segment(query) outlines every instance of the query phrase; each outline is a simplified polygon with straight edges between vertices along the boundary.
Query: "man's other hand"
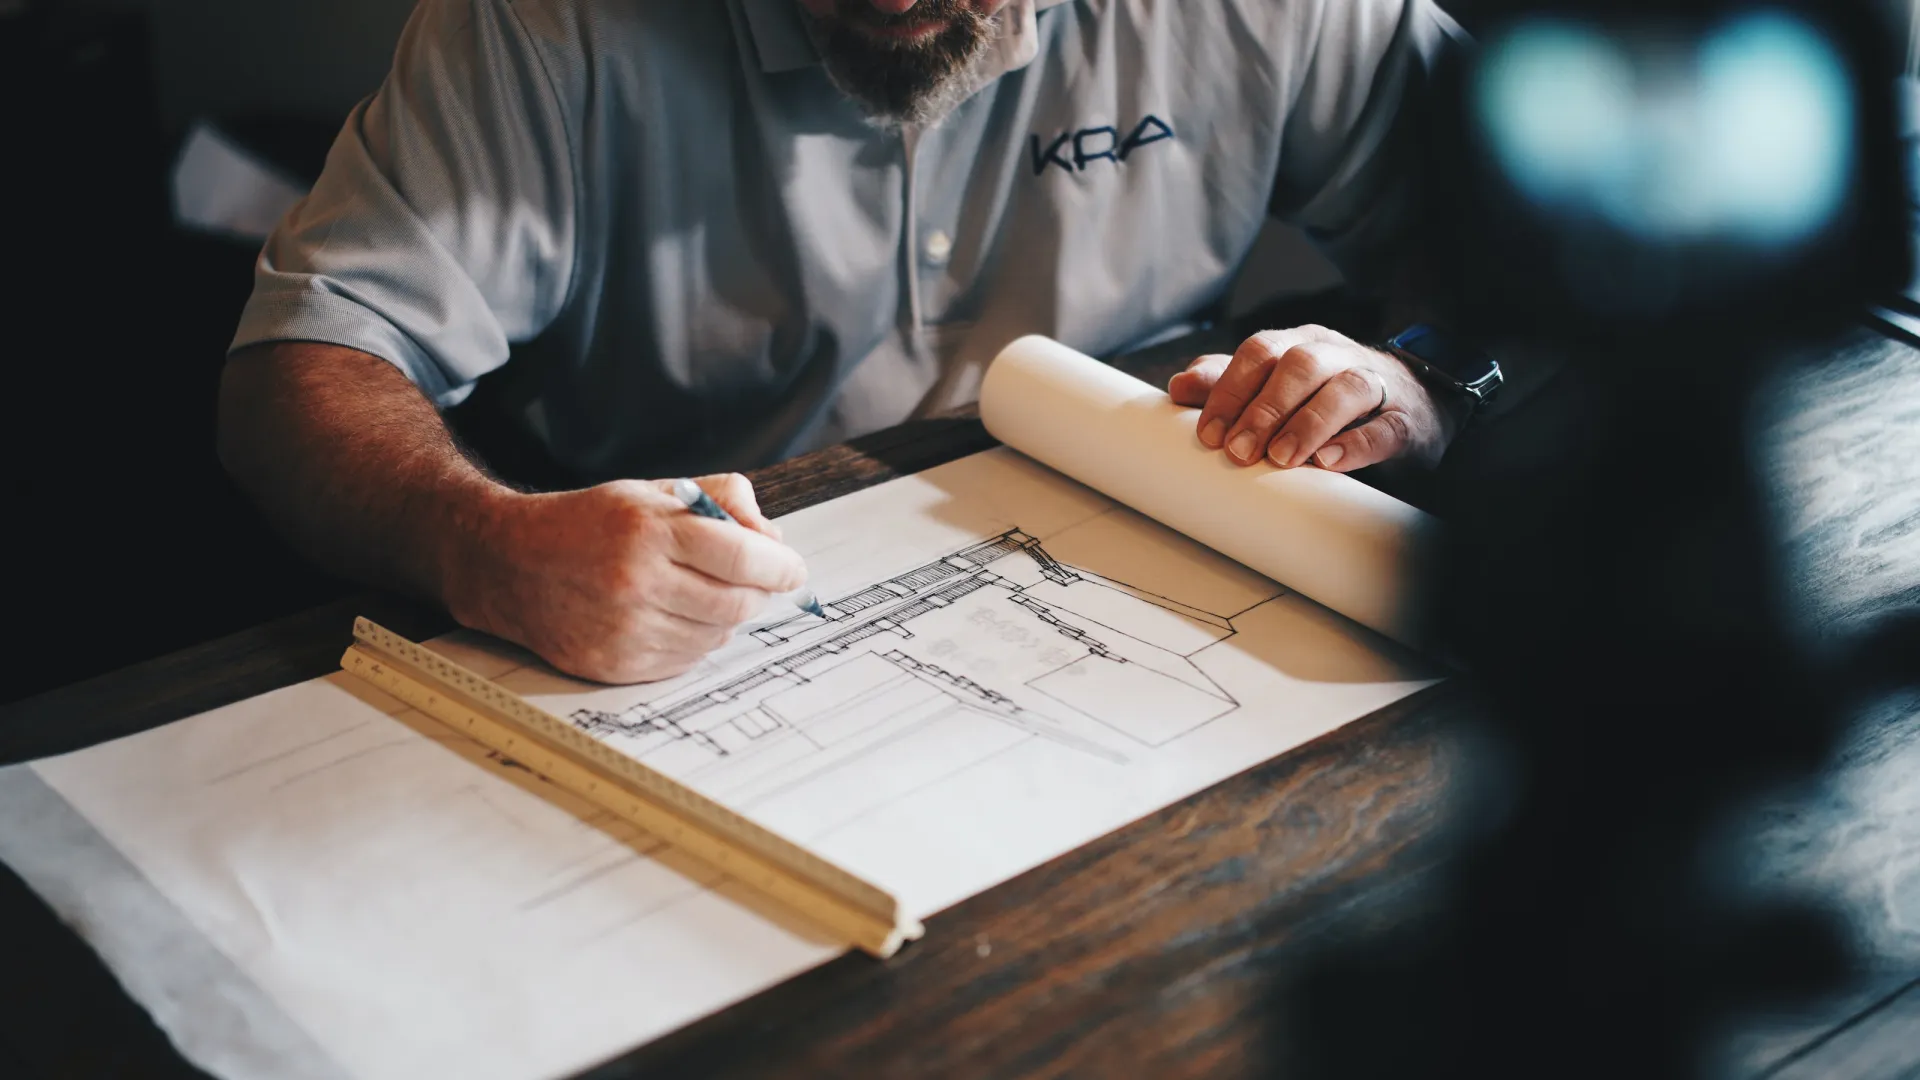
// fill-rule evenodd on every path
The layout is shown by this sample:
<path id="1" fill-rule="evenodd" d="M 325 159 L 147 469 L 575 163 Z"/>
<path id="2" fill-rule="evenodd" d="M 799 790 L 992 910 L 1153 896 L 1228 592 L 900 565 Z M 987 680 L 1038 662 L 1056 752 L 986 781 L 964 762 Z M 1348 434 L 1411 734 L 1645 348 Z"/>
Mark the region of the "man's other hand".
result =
<path id="1" fill-rule="evenodd" d="M 1307 326 L 1291 330 L 1262 332 L 1246 340 L 1233 355 L 1203 355 L 1170 381 L 1169 393 L 1178 405 L 1203 408 L 1198 425 L 1199 441 L 1244 466 L 1266 459 L 1286 469 L 1310 463 L 1327 470 L 1347 472 L 1402 456 L 1436 465 L 1458 427 L 1458 418 L 1439 406 L 1427 389 L 1399 359 L 1320 326 Z"/>
<path id="2" fill-rule="evenodd" d="M 777 528 L 760 513 L 750 484 L 742 475 L 706 476 L 697 482 L 741 524 L 711 520 L 689 512 L 666 481 L 616 481 L 581 491 L 532 495 L 503 492 L 460 537 L 445 563 L 443 593 L 454 616 L 463 624 L 520 643 L 570 674 L 608 683 L 650 682 L 682 674 L 731 638 L 736 628 L 758 616 L 772 595 L 798 589 L 807 579 L 802 557 L 779 541 Z"/>

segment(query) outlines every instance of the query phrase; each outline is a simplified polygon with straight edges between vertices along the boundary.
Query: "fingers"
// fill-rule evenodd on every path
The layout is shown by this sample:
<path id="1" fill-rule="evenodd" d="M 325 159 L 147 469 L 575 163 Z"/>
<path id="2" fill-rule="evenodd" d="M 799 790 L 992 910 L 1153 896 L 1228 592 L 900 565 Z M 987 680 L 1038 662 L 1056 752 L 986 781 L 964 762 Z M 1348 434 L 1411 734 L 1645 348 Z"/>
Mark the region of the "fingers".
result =
<path id="1" fill-rule="evenodd" d="M 1275 332 L 1267 332 L 1249 339 L 1241 345 L 1217 379 L 1210 392 L 1198 421 L 1199 440 L 1209 448 L 1218 449 L 1226 444 L 1229 431 L 1265 385 L 1269 375 L 1288 346 L 1285 339 Z"/>
<path id="2" fill-rule="evenodd" d="M 1405 454 L 1415 441 L 1408 414 L 1394 409 L 1382 413 L 1370 421 L 1329 441 L 1313 458 L 1316 465 L 1325 470 L 1346 473 L 1370 466 Z"/>
<path id="3" fill-rule="evenodd" d="M 648 625 L 641 630 L 648 643 L 648 651 L 668 657 L 702 657 L 728 644 L 734 636 L 734 628 L 730 626 L 719 626 L 684 618 L 666 610 L 655 610 L 647 616 Z"/>
<path id="4" fill-rule="evenodd" d="M 1423 387 L 1399 365 L 1354 340 L 1323 327 L 1305 326 L 1290 330 L 1264 332 L 1246 340 L 1230 359 L 1211 354 L 1197 358 L 1168 384 L 1175 403 L 1188 405 L 1205 395 L 1197 433 L 1202 445 L 1224 451 L 1236 464 L 1251 465 L 1265 458 L 1284 469 L 1312 462 L 1332 471 L 1349 472 L 1395 457 L 1412 456 L 1437 461 L 1447 442 L 1446 422 Z"/>
<path id="5" fill-rule="evenodd" d="M 745 476 L 736 473 L 699 477 L 695 482 L 741 523 L 777 540 L 781 538 L 781 531 L 760 510 L 752 484 Z"/>
<path id="6" fill-rule="evenodd" d="M 578 491 L 526 497 L 501 529 L 497 563 L 485 567 L 492 593 L 473 623 L 532 648 L 564 671 L 617 684 L 677 676 L 729 641 L 736 627 L 758 616 L 774 593 L 802 585 L 806 568 L 792 549 L 742 524 L 708 519 L 688 511 L 665 483 L 624 479 Z M 702 487 L 744 522 L 763 521 L 744 478 L 712 477 Z"/>
<path id="7" fill-rule="evenodd" d="M 1227 435 L 1224 444 L 1228 456 L 1240 465 L 1250 465 L 1260 460 L 1275 437 L 1294 414 L 1311 399 L 1327 380 L 1334 365 L 1331 358 L 1322 355 L 1333 347 L 1315 344 L 1301 344 L 1288 349 L 1272 367 L 1262 388 L 1245 407 Z"/>
<path id="8" fill-rule="evenodd" d="M 1236 424 L 1268 383 L 1270 374 L 1282 366 L 1282 359 L 1298 346 L 1352 346 L 1351 340 L 1322 326 L 1306 325 L 1291 329 L 1262 331 L 1243 342 L 1224 369 L 1214 374 L 1215 358 L 1210 356 L 1197 359 L 1182 376 L 1175 376 L 1183 392 L 1191 393 L 1205 385 L 1209 394 L 1197 427 L 1201 443 L 1215 450 L 1227 446 Z M 1265 447 L 1263 443 L 1252 450 L 1251 457 L 1242 459 L 1244 464 L 1258 460 Z"/>
<path id="9" fill-rule="evenodd" d="M 758 532 L 736 525 L 688 514 L 672 518 L 671 561 L 729 585 L 742 586 L 768 593 L 784 593 L 801 587 L 807 579 L 806 568 L 800 556 L 789 547 Z"/>
<path id="10" fill-rule="evenodd" d="M 1293 412 L 1272 440 L 1267 452 L 1269 459 L 1283 468 L 1292 468 L 1306 461 L 1342 431 L 1381 407 L 1384 400 L 1384 376 L 1363 368 L 1348 368 L 1331 376 Z"/>
<path id="11" fill-rule="evenodd" d="M 1211 354 L 1201 356 L 1192 361 L 1186 370 L 1173 376 L 1169 383 L 1168 392 L 1175 404 L 1185 407 L 1200 407 L 1205 405 L 1214 387 L 1231 362 L 1233 357 L 1223 354 Z"/>
<path id="12" fill-rule="evenodd" d="M 697 570 L 678 566 L 657 585 L 650 600 L 661 609 L 679 619 L 708 628 L 720 628 L 729 631 L 756 618 L 769 601 L 770 591 L 725 583 Z"/>
<path id="13" fill-rule="evenodd" d="M 737 473 L 700 477 L 695 482 L 734 517 L 738 525 L 682 512 L 676 500 L 672 511 L 659 519 L 667 535 L 667 555 L 670 561 L 726 583 L 771 592 L 784 592 L 799 588 L 806 581 L 806 569 L 799 555 L 778 540 L 779 529 L 760 512 L 750 481 Z M 610 486 L 622 488 L 641 501 L 640 517 L 647 517 L 644 506 L 661 497 L 672 499 L 664 481 L 651 485 L 616 481 Z"/>

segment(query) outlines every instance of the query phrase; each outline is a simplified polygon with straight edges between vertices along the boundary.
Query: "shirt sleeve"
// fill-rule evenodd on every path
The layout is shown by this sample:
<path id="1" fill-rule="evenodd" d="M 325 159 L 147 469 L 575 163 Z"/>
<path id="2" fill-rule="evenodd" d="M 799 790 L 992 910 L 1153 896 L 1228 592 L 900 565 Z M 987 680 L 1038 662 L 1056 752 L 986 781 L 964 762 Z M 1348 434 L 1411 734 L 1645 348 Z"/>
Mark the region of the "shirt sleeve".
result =
<path id="1" fill-rule="evenodd" d="M 537 336 L 566 302 L 574 258 L 575 168 L 568 125 L 539 49 L 509 0 L 422 0 L 402 36 L 391 72 L 377 93 L 352 111 L 313 190 L 279 225 L 257 261 L 255 285 L 231 348 L 273 341 L 315 341 L 351 347 L 387 359 L 443 407 L 460 401 L 480 376 L 506 363 L 510 345 Z"/>
<path id="2" fill-rule="evenodd" d="M 1304 75 L 1289 107 L 1271 210 L 1303 229 L 1352 282 L 1365 288 L 1385 287 L 1396 267 L 1413 201 L 1419 154 L 1421 100 L 1438 65 L 1451 53 L 1469 46 L 1465 32 L 1429 0 L 1321 0 L 1306 5 L 1316 19 L 1301 43 L 1313 51 L 1303 62 Z"/>

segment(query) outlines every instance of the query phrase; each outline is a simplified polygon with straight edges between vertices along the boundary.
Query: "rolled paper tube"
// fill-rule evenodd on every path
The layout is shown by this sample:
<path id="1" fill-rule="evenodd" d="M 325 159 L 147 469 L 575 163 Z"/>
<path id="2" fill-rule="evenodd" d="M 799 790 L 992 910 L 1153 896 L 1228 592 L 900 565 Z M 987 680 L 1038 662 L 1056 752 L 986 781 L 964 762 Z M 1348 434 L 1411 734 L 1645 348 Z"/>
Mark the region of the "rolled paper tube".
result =
<path id="1" fill-rule="evenodd" d="M 1414 576 L 1418 554 L 1438 525 L 1430 515 L 1349 477 L 1308 466 L 1285 471 L 1266 462 L 1244 468 L 1198 442 L 1196 409 L 1177 407 L 1166 393 L 1048 338 L 1030 335 L 1008 345 L 990 365 L 981 388 L 980 412 L 988 431 L 1001 442 L 1345 616 L 1405 644 L 1418 647 Z"/>

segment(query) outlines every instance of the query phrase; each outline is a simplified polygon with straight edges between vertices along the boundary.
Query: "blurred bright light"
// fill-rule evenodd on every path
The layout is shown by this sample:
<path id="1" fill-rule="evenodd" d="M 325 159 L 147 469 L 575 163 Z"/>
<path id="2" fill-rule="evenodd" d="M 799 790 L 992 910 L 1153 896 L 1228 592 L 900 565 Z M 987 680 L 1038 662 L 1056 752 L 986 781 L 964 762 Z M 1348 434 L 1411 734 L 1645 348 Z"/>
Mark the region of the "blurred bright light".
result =
<path id="1" fill-rule="evenodd" d="M 1607 38 L 1579 24 L 1543 19 L 1521 25 L 1487 52 L 1480 74 L 1477 98 L 1482 124 L 1491 134 L 1505 170 L 1529 197 L 1545 205 L 1558 206 L 1590 198 L 1590 190 L 1604 183 L 1619 183 L 1629 172 L 1636 107 L 1633 69 L 1626 56 Z"/>
<path id="2" fill-rule="evenodd" d="M 1715 180 L 1729 217 L 1759 242 L 1794 242 L 1824 226 L 1839 210 L 1851 183 L 1855 102 L 1846 67 L 1831 45 L 1803 23 L 1780 14 L 1750 16 L 1726 28 L 1703 49 L 1700 66 L 1704 127 L 1701 157 L 1716 164 Z"/>
<path id="3" fill-rule="evenodd" d="M 1520 192 L 1544 210 L 1571 215 L 1594 215 L 1643 239 L 1684 241 L 1723 238 L 1769 247 L 1791 246 L 1821 231 L 1840 213 L 1853 176 L 1855 104 L 1846 68 L 1831 44 L 1807 24 L 1781 12 L 1759 12 L 1725 23 L 1697 42 L 1678 42 L 1652 35 L 1615 36 L 1591 25 L 1543 17 L 1519 25 L 1490 45 L 1479 71 L 1474 103 L 1498 161 Z"/>

